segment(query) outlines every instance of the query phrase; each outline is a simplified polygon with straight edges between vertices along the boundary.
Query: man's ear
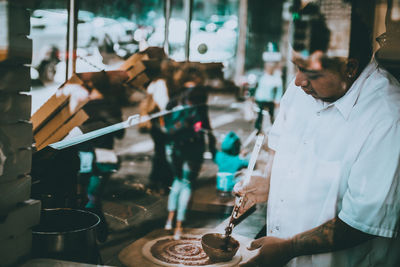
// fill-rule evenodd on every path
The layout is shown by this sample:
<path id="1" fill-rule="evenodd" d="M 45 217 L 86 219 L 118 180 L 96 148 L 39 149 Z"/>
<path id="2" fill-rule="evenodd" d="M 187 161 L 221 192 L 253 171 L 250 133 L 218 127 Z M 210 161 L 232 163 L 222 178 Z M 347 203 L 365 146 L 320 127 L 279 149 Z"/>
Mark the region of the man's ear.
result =
<path id="1" fill-rule="evenodd" d="M 351 58 L 349 59 L 348 60 L 346 66 L 346 72 L 345 72 L 347 77 L 351 79 L 354 79 L 358 75 L 359 63 L 357 59 Z"/>

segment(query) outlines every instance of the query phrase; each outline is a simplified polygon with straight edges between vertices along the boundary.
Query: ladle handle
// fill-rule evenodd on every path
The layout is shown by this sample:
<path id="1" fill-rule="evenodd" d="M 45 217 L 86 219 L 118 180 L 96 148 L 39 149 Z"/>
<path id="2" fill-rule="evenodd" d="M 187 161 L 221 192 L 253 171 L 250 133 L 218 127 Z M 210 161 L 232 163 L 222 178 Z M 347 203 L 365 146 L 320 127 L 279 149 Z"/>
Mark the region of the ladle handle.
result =
<path id="1" fill-rule="evenodd" d="M 262 134 L 258 135 L 252 152 L 246 173 L 243 181 L 243 185 L 245 186 L 249 184 L 255 165 L 256 162 L 264 140 L 264 136 L 265 135 Z M 225 230 L 225 236 L 230 236 L 232 232 L 233 228 L 239 222 L 239 210 L 240 208 L 243 204 L 245 195 L 241 195 L 243 196 L 237 197 L 235 199 L 235 203 L 229 222 L 227 227 Z"/>
<path id="2" fill-rule="evenodd" d="M 259 134 L 257 137 L 251 156 L 249 162 L 245 176 L 243 181 L 243 185 L 248 185 L 249 182 L 253 171 L 260 151 L 265 137 L 263 134 Z"/>

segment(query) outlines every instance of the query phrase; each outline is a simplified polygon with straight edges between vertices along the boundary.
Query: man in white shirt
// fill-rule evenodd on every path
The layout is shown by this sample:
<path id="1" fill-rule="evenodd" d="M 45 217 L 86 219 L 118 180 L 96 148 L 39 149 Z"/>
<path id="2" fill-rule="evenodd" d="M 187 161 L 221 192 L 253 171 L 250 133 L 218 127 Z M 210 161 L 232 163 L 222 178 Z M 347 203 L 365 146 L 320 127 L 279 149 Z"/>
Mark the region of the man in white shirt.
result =
<path id="1" fill-rule="evenodd" d="M 267 236 L 251 242 L 250 249 L 259 249 L 258 255 L 240 266 L 353 266 L 400 266 L 400 240 L 398 236 L 400 219 L 400 165 L 400 87 L 396 79 L 376 63 L 374 59 L 364 68 L 357 59 L 329 58 L 325 55 L 328 46 L 320 45 L 309 51 L 309 57 L 294 51 L 292 60 L 298 69 L 295 80 L 290 84 L 281 102 L 280 111 L 269 134 L 268 145 L 272 151 L 271 168 L 266 177 L 252 177 L 252 181 L 247 188 L 238 183 L 234 189 L 238 195 L 246 195 L 242 212 L 255 203 L 268 200 L 267 217 Z"/>

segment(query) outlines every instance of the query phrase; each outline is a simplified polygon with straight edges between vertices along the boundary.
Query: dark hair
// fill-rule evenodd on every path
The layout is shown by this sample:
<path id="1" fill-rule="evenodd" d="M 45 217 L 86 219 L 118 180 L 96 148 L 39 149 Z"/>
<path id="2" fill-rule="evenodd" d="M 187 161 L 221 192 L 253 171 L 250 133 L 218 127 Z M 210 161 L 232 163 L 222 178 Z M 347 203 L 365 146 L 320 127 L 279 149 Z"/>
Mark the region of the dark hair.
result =
<path id="1" fill-rule="evenodd" d="M 174 74 L 177 70 L 176 62 L 170 59 L 165 59 L 161 60 L 160 65 L 159 75 L 156 76 L 156 79 L 160 79 L 160 78 L 165 80 L 168 90 L 168 96 L 171 98 L 175 97 L 176 94 L 178 89 L 174 80 Z"/>
<path id="2" fill-rule="evenodd" d="M 300 19 L 294 21 L 294 27 L 303 27 L 305 31 L 309 33 L 309 44 L 308 49 L 309 55 L 318 50 L 325 52 L 329 49 L 330 35 L 330 31 L 326 24 L 326 19 L 320 11 L 319 6 L 313 3 L 308 3 L 299 13 Z M 296 47 L 293 48 L 296 50 Z"/>
<path id="3" fill-rule="evenodd" d="M 207 103 L 208 95 L 208 87 L 199 85 L 201 86 L 197 86 L 190 88 L 186 89 L 188 90 L 187 95 L 187 99 L 191 104 L 196 105 L 205 104 Z"/>
<path id="4" fill-rule="evenodd" d="M 182 86 L 187 82 L 191 81 L 196 82 L 196 84 L 202 85 L 204 83 L 205 79 L 205 75 L 204 70 L 199 66 L 201 65 L 193 65 L 189 63 L 187 63 L 182 67 L 182 71 L 179 78 L 178 79 L 178 83 Z"/>
<path id="5" fill-rule="evenodd" d="M 355 58 L 358 62 L 358 67 L 359 73 L 367 66 L 371 59 L 373 52 L 372 43 L 373 21 L 373 15 L 374 13 L 369 10 L 374 10 L 374 5 L 373 1 L 366 1 L 361 3 L 361 1 L 352 1 L 351 29 L 350 49 L 349 54 L 349 58 Z"/>
<path id="6" fill-rule="evenodd" d="M 373 10 L 373 3 L 369 1 L 364 2 L 358 1 L 353 1 L 349 0 L 348 2 L 352 5 L 350 45 L 348 58 L 352 58 L 358 60 L 358 71 L 361 72 L 370 61 L 372 54 L 372 33 L 373 25 L 371 17 L 369 10 Z M 314 3 L 309 3 L 299 12 L 300 22 L 302 19 L 308 23 L 309 31 L 309 54 L 311 54 L 318 49 L 325 53 L 329 49 L 330 35 L 330 31 L 326 24 L 326 20 L 318 5 Z M 324 57 L 321 61 L 323 68 L 331 68 L 338 67 L 339 58 Z"/>

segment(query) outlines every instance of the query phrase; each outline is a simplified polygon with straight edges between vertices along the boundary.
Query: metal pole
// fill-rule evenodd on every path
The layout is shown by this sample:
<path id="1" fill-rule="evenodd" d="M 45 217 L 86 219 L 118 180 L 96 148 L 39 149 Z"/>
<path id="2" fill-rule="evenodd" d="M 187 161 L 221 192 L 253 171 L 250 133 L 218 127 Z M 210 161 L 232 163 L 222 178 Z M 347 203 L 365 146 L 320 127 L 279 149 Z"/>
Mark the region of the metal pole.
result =
<path id="1" fill-rule="evenodd" d="M 65 76 L 65 81 L 67 81 L 69 77 L 69 59 L 70 51 L 69 53 L 70 48 L 69 43 L 70 45 L 69 39 L 70 41 L 69 35 L 70 37 L 70 30 L 71 18 L 70 16 L 72 3 L 70 3 L 74 0 L 69 0 L 68 3 L 68 15 L 67 26 L 66 45 L 66 49 L 65 53 L 64 53 L 66 57 L 65 60 L 65 65 L 66 69 Z"/>
<path id="2" fill-rule="evenodd" d="M 72 0 L 74 1 L 73 24 L 73 40 L 72 38 L 73 45 L 73 49 L 72 54 L 73 52 L 72 65 L 72 73 L 74 74 L 76 73 L 76 69 L 77 51 L 77 32 L 78 18 L 79 4 L 79 0 Z"/>
<path id="3" fill-rule="evenodd" d="M 185 0 L 185 18 L 187 27 L 186 31 L 185 48 L 185 60 L 188 61 L 189 61 L 190 53 L 190 43 L 191 27 L 190 27 L 192 19 L 193 4 L 193 0 Z"/>
<path id="4" fill-rule="evenodd" d="M 237 49 L 236 54 L 236 68 L 235 75 L 234 80 L 235 78 L 235 82 L 238 86 L 241 76 L 242 77 L 244 73 L 245 57 L 246 42 L 247 28 L 247 22 L 248 4 L 248 0 L 240 0 L 239 7 L 239 33 Z"/>
<path id="5" fill-rule="evenodd" d="M 68 19 L 67 40 L 66 63 L 66 81 L 72 76 L 72 74 L 76 73 L 76 60 L 77 56 L 76 52 L 77 48 L 77 24 L 78 20 L 77 17 L 79 6 L 79 0 L 69 0 Z"/>
<path id="6" fill-rule="evenodd" d="M 169 25 L 171 13 L 171 0 L 165 0 L 164 3 L 164 15 L 165 19 L 164 42 L 163 46 L 165 51 L 166 55 L 169 55 Z"/>

